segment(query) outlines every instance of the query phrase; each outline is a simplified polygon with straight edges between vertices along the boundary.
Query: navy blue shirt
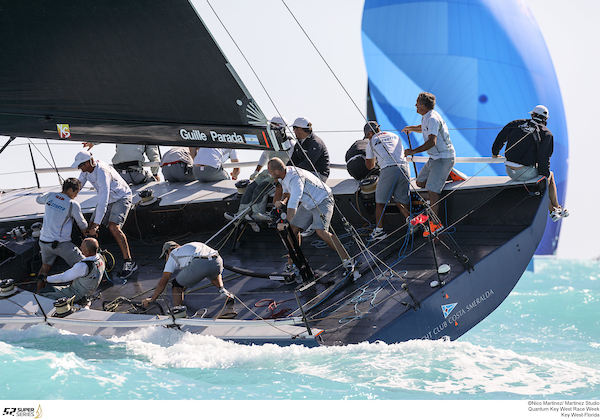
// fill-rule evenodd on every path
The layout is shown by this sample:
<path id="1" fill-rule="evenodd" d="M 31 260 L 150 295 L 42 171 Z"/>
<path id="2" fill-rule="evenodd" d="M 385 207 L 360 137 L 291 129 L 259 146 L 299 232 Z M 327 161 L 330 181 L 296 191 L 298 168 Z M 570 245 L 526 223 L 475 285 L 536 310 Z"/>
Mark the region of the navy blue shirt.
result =
<path id="1" fill-rule="evenodd" d="M 511 122 L 504 127 L 497 136 L 492 148 L 493 155 L 498 155 L 505 143 L 506 149 L 505 156 L 508 161 L 520 164 L 526 166 L 537 166 L 539 175 L 550 176 L 550 158 L 553 152 L 553 135 L 549 129 L 544 125 L 530 119 L 520 119 Z"/>
<path id="2" fill-rule="evenodd" d="M 330 163 L 328 151 L 322 139 L 312 133 L 308 137 L 301 141 L 299 139 L 294 148 L 294 151 L 288 164 L 307 170 L 314 173 L 316 168 L 317 173 L 328 179 L 330 172 Z"/>

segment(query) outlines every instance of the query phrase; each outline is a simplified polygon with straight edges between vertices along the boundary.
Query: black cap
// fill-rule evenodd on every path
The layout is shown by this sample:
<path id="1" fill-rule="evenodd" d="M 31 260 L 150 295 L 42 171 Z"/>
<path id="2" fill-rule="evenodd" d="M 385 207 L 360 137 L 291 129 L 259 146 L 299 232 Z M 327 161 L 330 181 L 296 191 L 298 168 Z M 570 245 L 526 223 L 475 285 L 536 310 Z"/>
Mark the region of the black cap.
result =
<path id="1" fill-rule="evenodd" d="M 365 137 L 370 132 L 376 133 L 380 131 L 379 130 L 380 127 L 376 121 L 368 121 L 365 125 L 363 129 Z"/>

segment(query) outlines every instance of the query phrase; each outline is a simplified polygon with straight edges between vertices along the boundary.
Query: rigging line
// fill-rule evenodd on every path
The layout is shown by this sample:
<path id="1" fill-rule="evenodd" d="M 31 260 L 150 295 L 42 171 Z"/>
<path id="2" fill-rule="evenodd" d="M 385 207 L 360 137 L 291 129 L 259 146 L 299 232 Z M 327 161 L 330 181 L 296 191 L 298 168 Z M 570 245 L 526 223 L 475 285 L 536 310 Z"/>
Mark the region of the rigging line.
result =
<path id="1" fill-rule="evenodd" d="M 481 203 L 449 226 L 447 227 L 454 227 L 460 222 L 465 219 L 484 205 L 500 194 L 505 188 L 499 188 L 498 192 L 493 195 Z M 475 238 L 481 237 L 490 227 L 494 225 L 498 222 L 507 214 L 523 202 L 532 196 L 526 196 L 516 204 L 508 211 L 503 215 L 497 219 L 494 223 L 487 227 L 487 229 L 483 231 L 477 236 Z M 510 180 L 512 181 L 508 184 L 517 183 L 517 181 Z"/>
<path id="2" fill-rule="evenodd" d="M 493 163 L 487 163 L 478 171 L 472 176 L 468 177 L 461 186 L 465 185 L 473 179 L 479 174 L 490 166 Z M 434 204 L 430 203 L 429 209 L 431 205 L 439 204 L 447 199 L 458 190 L 458 188 L 451 191 L 442 197 L 440 193 L 440 199 Z M 531 133 L 527 133 L 517 141 L 512 146 L 505 150 L 505 153 L 513 148 L 527 137 Z M 436 215 L 434 219 L 438 224 L 442 222 Z M 415 191 L 420 198 L 426 203 L 423 199 L 421 195 L 416 191 Z M 512 179 L 509 184 L 513 182 Z"/>
<path id="3" fill-rule="evenodd" d="M 374 278 L 368 281 L 367 285 L 381 276 L 388 271 L 399 278 L 403 282 L 408 286 L 404 278 L 404 276 L 395 271 L 392 266 L 388 266 L 378 255 L 382 253 L 386 250 L 393 246 L 393 245 L 399 241 L 396 241 L 381 251 L 377 254 L 373 254 L 373 253 L 369 251 L 369 254 L 371 254 L 374 260 L 378 260 L 379 261 L 374 263 L 378 269 L 380 273 L 376 273 L 373 268 L 372 263 L 370 263 L 370 260 L 365 257 L 372 274 Z M 318 298 L 324 293 L 328 292 L 330 289 L 326 289 L 322 292 L 309 301 L 305 303 L 307 305 Z M 418 248 L 414 250 L 416 252 L 417 250 L 425 245 L 425 243 Z M 333 270 L 323 275 L 325 276 L 334 271 Z M 323 312 L 325 310 L 320 310 L 317 315 Z M 381 269 L 381 265 L 385 266 L 385 269 Z"/>
<path id="4" fill-rule="evenodd" d="M 316 208 L 319 213 L 320 217 L 323 222 L 325 221 L 325 216 L 322 212 L 311 193 L 306 187 L 307 181 L 303 175 L 296 169 L 302 169 L 296 166 L 291 157 L 289 161 L 296 170 L 296 172 L 304 185 L 303 189 L 303 193 L 305 191 L 312 201 Z M 297 140 L 296 144 L 303 153 L 305 158 L 311 165 L 314 171 L 313 173 L 320 183 L 323 188 L 328 188 L 325 182 L 321 177 L 314 164 L 307 154 L 298 138 L 296 138 Z M 335 201 L 335 198 L 331 189 L 327 197 L 331 199 L 334 209 L 336 209 L 341 216 L 344 221 L 345 219 L 343 214 L 339 209 Z M 326 232 L 328 232 L 328 230 L 332 230 L 334 235 L 339 242 L 339 237 L 335 231 L 330 221 L 329 226 Z M 334 240 L 332 240 L 334 244 L 335 251 L 340 257 L 340 250 Z M 291 220 L 287 220 L 290 224 L 291 227 Z M 345 248 L 342 249 L 348 253 Z M 311 133 L 309 136 L 313 134 L 311 129 Z M 351 256 L 350 259 L 354 259 Z M 307 136 L 304 140 L 306 140 Z M 289 198 L 288 201 L 289 204 Z"/>
<path id="5" fill-rule="evenodd" d="M 31 173 L 31 171 L 29 170 L 25 171 L 20 171 L 14 172 L 0 173 L 0 177 L 2 175 L 9 175 L 20 174 Z"/>
<path id="6" fill-rule="evenodd" d="M 381 277 L 386 276 L 387 270 L 378 275 L 374 275 L 374 277 L 341 299 L 333 302 L 319 311 L 311 315 L 311 321 L 314 322 L 320 321 L 331 318 L 340 318 L 332 314 L 336 312 L 340 314 L 339 310 L 350 303 L 357 293 L 371 286 L 373 283 L 381 281 Z M 391 274 L 385 281 L 393 288 L 395 292 L 391 296 L 388 292 L 388 297 L 382 301 L 382 302 L 399 294 L 406 290 L 398 291 L 389 280 L 395 275 Z M 408 285 L 404 277 L 408 272 L 404 270 L 402 275 L 396 273 L 397 278 Z M 318 317 L 336 306 L 338 307 L 330 314 L 324 317 Z M 345 313 L 350 313 L 350 311 L 346 312 L 341 312 L 343 316 Z M 383 285 L 382 289 L 385 289 Z"/>
<path id="7" fill-rule="evenodd" d="M 50 145 L 47 139 L 45 141 L 49 151 L 50 155 L 52 159 L 53 165 L 54 167 L 59 180 L 59 184 L 65 183 L 64 182 L 64 180 L 60 174 L 55 161 Z"/>
<path id="8" fill-rule="evenodd" d="M 253 73 L 267 96 L 269 100 L 275 109 L 278 115 L 283 118 L 279 110 L 269 92 L 266 88 L 262 81 L 259 77 L 254 68 L 235 40 L 230 32 L 213 7 L 210 0 L 205 0 L 215 15 L 219 22 L 226 32 L 238 50 L 241 55 L 244 59 Z"/>
<path id="9" fill-rule="evenodd" d="M 427 202 L 419 192 L 416 188 L 414 188 L 411 182 L 410 171 L 406 158 L 404 158 L 408 171 L 408 175 L 403 172 L 400 168 L 401 166 L 388 149 L 386 145 L 382 140 L 380 142 L 382 146 L 389 156 L 394 162 L 399 171 L 402 172 L 408 183 L 409 191 L 412 190 L 421 200 L 424 204 L 427 209 L 423 211 L 428 211 L 429 213 L 433 213 L 433 210 L 431 208 L 431 203 L 427 205 Z M 371 144 L 372 139 L 377 135 L 385 133 L 385 131 L 380 131 L 376 133 L 374 132 L 372 137 L 369 140 L 369 145 L 372 149 L 374 153 L 377 157 L 378 153 L 375 153 L 375 148 Z M 403 225 L 399 227 L 401 228 L 405 226 L 406 224 L 408 229 L 408 220 L 407 219 Z M 398 136 L 399 143 L 403 151 L 404 149 L 400 141 L 402 139 Z M 382 218 L 385 211 L 385 206 L 382 214 Z M 418 174 L 415 173 L 415 180 Z M 409 203 L 411 198 L 409 193 Z M 387 202 L 385 205 L 387 206 Z M 411 211 L 409 208 L 409 212 Z M 391 197 L 391 191 L 390 194 Z"/>
<path id="10" fill-rule="evenodd" d="M 351 96 L 329 64 L 325 59 L 305 30 L 291 10 L 286 3 L 285 0 L 282 0 L 282 2 L 289 12 L 304 34 L 323 61 L 341 87 L 357 110 L 364 120 L 367 121 L 367 118 Z"/>
<path id="11" fill-rule="evenodd" d="M 31 138 L 27 138 L 29 142 L 29 144 L 33 145 L 38 152 L 44 159 L 48 164 L 48 165 L 54 169 L 58 172 L 58 168 L 49 161 L 37 146 L 36 144 L 31 141 Z M 59 176 L 60 178 L 60 175 Z"/>
<path id="12" fill-rule="evenodd" d="M 503 127 L 466 127 L 464 128 L 448 128 L 449 132 L 451 130 L 459 131 L 466 130 L 492 130 L 490 129 L 497 130 Z M 314 132 L 323 133 L 361 133 L 361 130 L 317 130 Z M 399 129 L 386 129 L 386 131 L 391 132 L 403 132 Z"/>

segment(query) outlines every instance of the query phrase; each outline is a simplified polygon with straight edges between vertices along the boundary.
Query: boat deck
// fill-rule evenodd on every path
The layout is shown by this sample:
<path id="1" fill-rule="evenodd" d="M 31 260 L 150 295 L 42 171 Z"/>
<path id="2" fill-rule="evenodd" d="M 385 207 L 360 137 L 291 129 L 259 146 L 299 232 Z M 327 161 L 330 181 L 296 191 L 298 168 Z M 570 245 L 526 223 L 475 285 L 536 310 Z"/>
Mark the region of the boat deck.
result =
<path id="1" fill-rule="evenodd" d="M 354 238 L 346 232 L 338 217 L 334 219 L 333 226 L 345 247 L 356 260 L 361 277 L 354 281 L 354 276 L 345 272 L 336 253 L 325 245 L 316 234 L 303 240 L 302 250 L 317 278 L 312 284 L 285 283 L 279 279 L 285 265 L 287 252 L 275 228 L 260 222 L 261 230 L 258 234 L 245 225 L 239 230 L 227 229 L 207 244 L 219 251 L 226 266 L 223 276 L 225 287 L 237 296 L 234 302 L 221 300 L 217 290 L 207 279 L 187 291 L 184 299 L 188 316 L 211 318 L 229 318 L 253 320 L 303 316 L 297 301 L 301 304 L 308 323 L 319 335 L 320 343 L 330 345 L 343 344 L 375 339 L 378 331 L 390 327 L 403 314 L 419 307 L 421 303 L 436 293 L 450 293 L 453 281 L 530 226 L 542 198 L 521 185 L 505 186 L 503 178 L 496 179 L 485 186 L 485 180 L 479 180 L 476 188 L 461 188 L 451 184 L 447 185 L 444 224 L 449 227 L 434 241 L 423 238 L 421 230 L 409 237 L 403 219 L 392 205 L 386 213 L 385 228 L 389 237 L 375 245 L 367 243 L 373 214 L 363 213 L 353 225 L 358 230 Z M 172 224 L 163 226 L 160 235 L 147 234 L 157 228 L 139 225 L 142 219 L 135 212 L 128 228 L 141 234 L 128 234 L 132 256 L 140 268 L 122 285 L 116 275 L 123 263 L 121 253 L 107 230 L 103 229 L 99 238 L 102 248 L 113 254 L 117 264 L 109 274 L 115 283 L 103 281 L 90 307 L 97 309 L 122 297 L 127 298 L 113 307 L 116 311 L 140 313 L 140 309 L 129 304 L 151 296 L 162 274 L 164 262 L 158 258 L 164 240 L 175 240 L 181 244 L 193 241 L 207 242 L 226 222 L 222 216 L 204 218 L 205 226 L 196 226 L 180 212 L 176 212 L 180 225 L 169 235 Z M 336 202 L 344 214 L 350 213 L 357 202 L 350 180 L 337 184 Z M 21 244 L 13 240 L 6 244 L 12 246 L 29 244 L 32 249 L 24 250 L 11 266 L 20 265 L 21 270 L 36 273 L 40 261 L 25 256 L 35 254 L 35 240 L 29 239 Z M 173 306 L 170 284 L 159 301 L 164 314 Z M 217 203 L 230 206 L 235 211 L 233 196 L 213 185 L 213 194 L 223 193 L 226 198 Z M 448 264 L 451 272 L 438 276 L 437 266 Z M 53 273 L 66 269 L 62 261 L 53 265 Z M 226 267 L 245 269 L 254 273 L 237 274 Z M 432 281 L 442 281 L 447 285 L 441 288 L 431 286 Z M 177 193 L 164 192 L 160 203 Z M 158 307 L 153 307 L 147 314 L 161 314 Z M 2 264 L 2 275 L 6 277 L 8 264 Z M 19 279 L 27 283 L 27 275 Z M 216 201 L 207 201 L 208 206 Z"/>

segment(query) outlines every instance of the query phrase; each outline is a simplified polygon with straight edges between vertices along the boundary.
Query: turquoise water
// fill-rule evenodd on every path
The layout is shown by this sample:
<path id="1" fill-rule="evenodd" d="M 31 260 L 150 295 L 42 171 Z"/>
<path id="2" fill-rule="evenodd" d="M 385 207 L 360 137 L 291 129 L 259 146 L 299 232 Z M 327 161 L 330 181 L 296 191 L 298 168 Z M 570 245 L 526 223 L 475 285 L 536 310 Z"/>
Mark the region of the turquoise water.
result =
<path id="1" fill-rule="evenodd" d="M 46 326 L 37 326 L 25 331 L 0 331 L 0 387 L 3 399 L 24 400 L 89 399 L 132 400 L 219 399 L 346 400 L 405 400 L 410 399 L 455 400 L 600 399 L 600 316 L 598 312 L 600 296 L 600 263 L 591 261 L 537 260 L 535 273 L 527 272 L 505 302 L 489 317 L 456 342 L 414 341 L 398 344 L 367 344 L 317 348 L 238 345 L 212 338 L 193 335 L 162 328 L 152 328 L 136 332 L 122 338 L 107 339 L 66 334 Z"/>

